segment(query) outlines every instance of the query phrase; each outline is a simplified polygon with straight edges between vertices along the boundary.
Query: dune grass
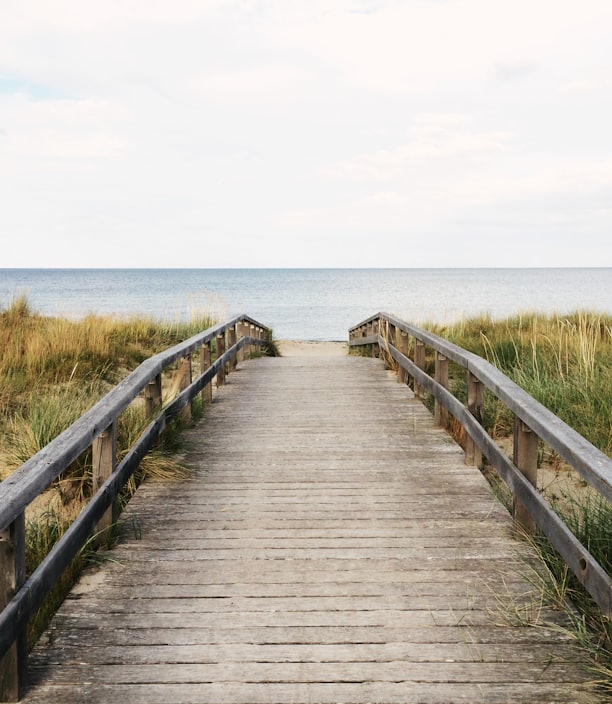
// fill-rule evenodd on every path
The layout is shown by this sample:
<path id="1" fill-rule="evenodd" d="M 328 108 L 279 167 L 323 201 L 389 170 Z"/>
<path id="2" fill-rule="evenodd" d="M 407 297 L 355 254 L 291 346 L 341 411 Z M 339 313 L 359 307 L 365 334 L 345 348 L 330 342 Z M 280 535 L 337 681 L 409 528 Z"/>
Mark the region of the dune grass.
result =
<path id="1" fill-rule="evenodd" d="M 216 322 L 210 312 L 195 312 L 188 322 L 156 321 L 147 317 L 116 318 L 90 315 L 78 321 L 42 316 L 33 311 L 26 298 L 18 298 L 6 309 L 0 312 L 0 408 L 0 480 L 41 449 L 76 420 L 122 378 L 147 358 L 211 326 Z M 28 575 L 37 567 L 91 495 L 91 449 L 79 457 L 27 511 L 26 562 Z M 137 473 L 126 488 L 122 500 L 126 501 L 144 476 L 160 478 L 184 474 L 186 470 L 173 458 L 181 422 L 178 418 L 167 430 L 162 445 L 143 459 Z M 117 423 L 118 460 L 121 459 L 149 422 L 142 402 L 137 400 L 119 416 Z M 73 563 L 40 613 L 33 621 L 31 641 L 36 638 L 78 573 L 95 552 L 92 543 Z"/>
<path id="2" fill-rule="evenodd" d="M 430 330 L 450 341 L 485 358 L 604 453 L 612 456 L 612 316 L 580 311 L 567 315 L 548 316 L 532 313 L 497 321 L 487 316 L 462 321 L 452 326 L 427 326 Z M 534 544 L 542 558 L 542 568 L 537 577 L 539 587 L 553 603 L 567 612 L 573 637 L 592 655 L 593 668 L 603 688 L 612 693 L 612 623 L 601 612 L 544 536 L 536 535 Z M 608 573 L 612 575 L 612 505 L 592 490 L 576 475 L 573 481 L 559 488 L 544 490 L 544 494 L 568 526 Z M 485 394 L 484 424 L 491 435 L 500 441 L 512 434 L 513 422 L 512 413 L 491 394 Z M 563 465 L 554 452 L 541 444 L 540 463 L 556 469 Z M 457 397 L 465 396 L 464 372 L 460 372 L 452 383 Z"/>
<path id="3" fill-rule="evenodd" d="M 482 356 L 501 370 L 510 378 L 606 454 L 612 454 L 612 326 L 612 316 L 585 312 L 576 312 L 566 316 L 558 315 L 548 316 L 532 313 L 497 321 L 485 316 L 464 321 L 448 327 L 430 326 L 431 330 L 466 349 Z M 512 427 L 509 412 L 500 407 L 488 409 L 492 429 L 507 430 Z"/>
<path id="4" fill-rule="evenodd" d="M 578 311 L 565 315 L 545 315 L 532 312 L 498 320 L 486 315 L 462 320 L 452 325 L 421 323 L 422 327 L 453 343 L 486 359 L 536 399 L 608 456 L 612 456 L 612 316 L 588 311 Z M 612 623 L 601 611 L 546 538 L 538 534 L 527 537 L 541 558 L 538 566 L 530 565 L 530 576 L 541 598 L 565 613 L 568 633 L 590 657 L 594 677 L 606 693 L 612 694 Z M 539 460 L 540 490 L 562 519 L 608 574 L 612 574 L 612 505 L 587 485 L 577 472 L 566 466 L 552 449 L 540 441 Z M 490 436 L 504 448 L 511 448 L 514 420 L 512 412 L 490 392 L 484 389 L 483 424 Z M 449 361 L 449 388 L 460 401 L 466 402 L 466 375 L 463 367 Z M 485 466 L 484 473 L 501 501 L 511 511 L 512 497 L 504 482 L 491 467 Z M 428 348 L 423 368 L 431 377 L 434 373 L 435 361 L 433 352 Z M 450 431 L 459 443 L 464 441 L 464 433 L 456 422 L 451 422 Z M 390 368 L 396 368 L 396 363 L 383 348 L 381 356 Z M 433 397 L 426 395 L 423 402 L 433 412 Z M 409 357 L 414 358 L 414 339 L 410 338 Z M 370 355 L 371 346 L 357 353 Z"/>

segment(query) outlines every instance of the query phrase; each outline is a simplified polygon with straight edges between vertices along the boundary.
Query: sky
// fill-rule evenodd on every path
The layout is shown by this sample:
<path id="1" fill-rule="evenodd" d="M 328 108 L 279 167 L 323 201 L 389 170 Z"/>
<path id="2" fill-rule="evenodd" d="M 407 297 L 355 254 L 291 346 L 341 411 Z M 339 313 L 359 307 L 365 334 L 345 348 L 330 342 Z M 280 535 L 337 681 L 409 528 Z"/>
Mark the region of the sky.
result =
<path id="1" fill-rule="evenodd" d="M 0 267 L 361 267 L 612 266 L 612 2 L 608 0 L 95 0 L 0 0 Z"/>

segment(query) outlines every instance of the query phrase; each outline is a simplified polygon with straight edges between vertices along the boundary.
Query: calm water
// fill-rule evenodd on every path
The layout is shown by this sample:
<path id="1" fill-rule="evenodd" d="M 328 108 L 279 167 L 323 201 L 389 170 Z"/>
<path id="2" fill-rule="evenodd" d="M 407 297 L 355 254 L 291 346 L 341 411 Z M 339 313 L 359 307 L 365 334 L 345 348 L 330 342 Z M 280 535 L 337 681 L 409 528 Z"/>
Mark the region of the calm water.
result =
<path id="1" fill-rule="evenodd" d="M 80 317 L 88 313 L 113 314 L 147 314 L 159 319 L 186 319 L 197 310 L 210 311 L 221 318 L 244 312 L 273 328 L 276 339 L 321 340 L 345 340 L 349 327 L 379 311 L 389 312 L 416 324 L 428 321 L 444 323 L 483 313 L 501 317 L 527 311 L 568 313 L 579 309 L 612 313 L 612 268 L 571 269 L 91 269 L 0 269 L 0 308 L 6 308 L 17 295 L 25 294 L 33 308 L 42 314 Z"/>

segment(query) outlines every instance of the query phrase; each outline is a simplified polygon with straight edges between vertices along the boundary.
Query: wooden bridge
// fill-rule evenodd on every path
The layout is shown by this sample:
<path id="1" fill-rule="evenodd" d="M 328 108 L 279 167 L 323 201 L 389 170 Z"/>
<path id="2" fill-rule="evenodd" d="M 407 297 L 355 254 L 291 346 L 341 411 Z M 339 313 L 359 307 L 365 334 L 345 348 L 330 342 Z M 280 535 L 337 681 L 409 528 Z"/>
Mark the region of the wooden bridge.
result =
<path id="1" fill-rule="evenodd" d="M 445 397 L 445 360 L 460 353 L 440 340 L 389 317 L 376 316 L 351 331 L 351 345 L 369 344 L 399 360 L 400 384 L 379 358 L 347 355 L 261 357 L 237 363 L 246 347 L 262 344 L 262 326 L 243 316 L 177 347 L 127 379 L 118 397 L 107 398 L 82 425 L 45 453 L 46 480 L 105 428 L 110 428 L 128 399 L 144 389 L 150 404 L 160 403 L 160 367 L 179 359 L 185 389 L 144 434 L 143 447 L 151 445 L 169 415 L 185 409 L 196 392 L 209 397 L 213 377 L 219 387 L 201 422 L 187 432 L 185 462 L 194 472 L 188 479 L 143 483 L 121 518 L 122 536 L 99 568 L 85 573 L 24 665 L 23 623 L 67 558 L 50 555 L 50 565 L 24 582 L 15 556 L 24 492 L 25 471 L 0 486 L 0 528 L 6 528 L 15 589 L 0 617 L 4 701 L 80 703 L 303 703 L 600 702 L 582 657 L 563 630 L 563 615 L 545 607 L 529 582 L 536 559 L 477 467 L 482 450 L 499 468 L 529 471 L 532 443 L 522 447 L 519 433 L 514 463 L 497 457 L 463 413 L 477 421 L 481 399 L 477 383 L 491 383 L 496 373 L 468 356 L 472 378 L 464 412 Z M 115 498 L 117 488 L 145 450 L 136 449 L 103 481 L 91 523 L 99 521 Z M 587 551 L 570 538 L 566 551 L 606 610 L 604 579 Z M 563 435 L 563 443 L 606 484 L 610 461 L 559 427 L 539 432 Z M 436 383 L 422 371 L 425 359 L 417 345 L 409 360 L 406 336 L 415 333 L 420 344 L 437 345 Z M 511 478 L 527 522 L 554 523 L 533 510 L 534 500 L 521 479 Z M 472 431 L 465 453 L 445 431 L 448 408 Z M 547 415 L 514 389 L 497 387 L 514 396 L 524 423 Z M 434 418 L 418 398 L 428 387 L 438 400 Z M 88 531 L 77 526 L 66 540 L 68 555 Z M 201 348 L 201 375 L 192 382 L 192 352 Z M 565 534 L 555 523 L 551 539 Z M 217 362 L 209 360 L 214 339 Z"/>

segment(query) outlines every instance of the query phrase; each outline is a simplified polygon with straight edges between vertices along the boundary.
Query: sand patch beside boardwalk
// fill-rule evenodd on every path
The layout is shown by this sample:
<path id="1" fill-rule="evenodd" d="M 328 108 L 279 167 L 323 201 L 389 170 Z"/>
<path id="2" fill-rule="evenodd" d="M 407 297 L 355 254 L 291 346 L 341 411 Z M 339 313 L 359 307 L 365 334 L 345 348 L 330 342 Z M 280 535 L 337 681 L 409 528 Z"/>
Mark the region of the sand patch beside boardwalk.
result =
<path id="1" fill-rule="evenodd" d="M 348 354 L 348 345 L 346 342 L 324 341 L 315 341 L 283 340 L 277 342 L 277 344 L 282 356 L 327 356 L 344 355 Z"/>

